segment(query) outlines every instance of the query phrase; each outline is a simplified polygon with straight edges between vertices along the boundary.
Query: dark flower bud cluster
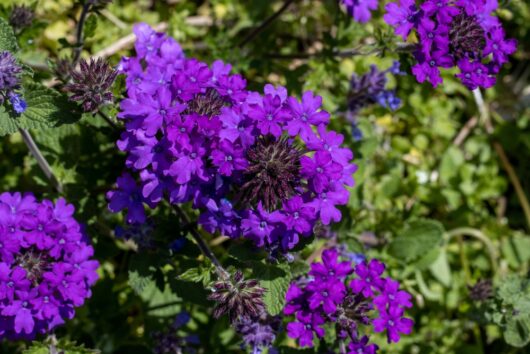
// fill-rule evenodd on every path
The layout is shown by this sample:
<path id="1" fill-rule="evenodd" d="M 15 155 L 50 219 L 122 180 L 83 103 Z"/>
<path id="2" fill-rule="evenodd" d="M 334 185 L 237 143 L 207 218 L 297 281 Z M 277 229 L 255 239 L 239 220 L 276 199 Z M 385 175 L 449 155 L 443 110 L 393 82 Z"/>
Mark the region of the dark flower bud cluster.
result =
<path id="1" fill-rule="evenodd" d="M 15 31 L 20 31 L 30 26 L 35 18 L 35 14 L 33 10 L 29 7 L 24 5 L 15 5 L 12 10 L 9 17 L 9 23 Z"/>
<path id="2" fill-rule="evenodd" d="M 469 295 L 470 299 L 478 302 L 482 302 L 487 300 L 493 297 L 494 293 L 493 282 L 489 279 L 482 279 L 472 286 L 468 286 Z"/>
<path id="3" fill-rule="evenodd" d="M 168 330 L 164 332 L 153 332 L 151 336 L 154 343 L 153 352 L 155 354 L 191 354 L 196 353 L 200 343 L 198 336 L 193 334 L 189 335 L 182 335 L 177 332 L 183 329 L 189 322 L 191 318 L 188 312 L 181 312 L 176 317 L 174 321 Z"/>
<path id="4" fill-rule="evenodd" d="M 120 226 L 116 227 L 115 232 L 115 236 L 120 239 L 127 241 L 132 241 L 136 246 L 139 251 L 154 249 L 156 247 L 154 238 L 153 236 L 155 228 L 154 221 L 150 219 L 142 224 L 135 224 L 124 226 L 125 227 Z"/>
<path id="5" fill-rule="evenodd" d="M 239 74 L 230 75 L 231 66 L 218 60 L 210 66 L 195 59 L 186 59 L 179 45 L 172 39 L 155 31 L 145 24 L 135 25 L 137 56 L 123 59 L 119 69 L 126 74 L 127 98 L 122 101 L 120 117 L 127 123 L 117 146 L 127 153 L 126 167 L 139 174 L 139 181 L 127 172 L 118 181 L 118 189 L 108 193 L 110 211 L 116 212 L 128 209 L 127 222 L 140 224 L 145 220 L 144 203 L 153 209 L 164 197 L 174 204 L 189 203 L 200 212 L 199 222 L 206 231 L 235 238 L 244 237 L 253 240 L 257 246 L 286 252 L 298 244 L 301 237 L 310 237 L 318 220 L 326 225 L 340 221 L 342 215 L 336 206 L 346 204 L 350 195 L 345 187 L 354 185 L 352 175 L 357 169 L 351 162 L 354 153 L 342 146 L 343 136 L 327 129 L 329 114 L 321 109 L 322 98 L 309 91 L 304 93 L 301 100 L 288 96 L 286 88 L 266 85 L 263 94 L 246 90 L 246 80 Z"/>
<path id="6" fill-rule="evenodd" d="M 118 72 L 111 67 L 103 58 L 90 59 L 90 61 L 82 60 L 80 61 L 78 70 L 70 70 L 71 82 L 65 85 L 64 89 L 72 95 L 68 98 L 72 101 L 79 102 L 85 112 L 96 112 L 102 105 L 113 102 L 113 96 L 111 88 L 117 76 Z"/>
<path id="7" fill-rule="evenodd" d="M 228 314 L 231 323 L 235 323 L 242 318 L 256 318 L 265 311 L 265 306 L 263 302 L 263 296 L 265 289 L 260 286 L 258 281 L 253 279 L 249 280 L 245 280 L 242 271 L 238 271 L 229 279 L 224 279 L 214 283 L 212 289 L 212 294 L 207 298 L 217 303 L 214 309 L 214 317 L 218 318 L 226 314 Z"/>
<path id="8" fill-rule="evenodd" d="M 388 70 L 380 70 L 374 65 L 371 66 L 369 72 L 359 76 L 354 74 L 350 81 L 350 90 L 348 96 L 348 106 L 350 114 L 356 114 L 360 109 L 376 103 L 383 107 L 395 110 L 400 107 L 401 101 L 396 95 L 395 90 L 386 88 L 388 81 L 387 77 L 389 74 L 398 75 L 403 74 L 400 69 L 400 64 L 397 60 Z"/>
<path id="9" fill-rule="evenodd" d="M 372 17 L 372 12 L 378 8 L 378 4 L 379 0 L 341 0 L 341 2 L 345 7 L 348 14 L 352 16 L 354 20 L 361 23 L 365 23 L 369 21 Z"/>
<path id="10" fill-rule="evenodd" d="M 288 336 L 298 339 L 300 346 L 313 347 L 315 336 L 322 339 L 325 334 L 324 324 L 336 324 L 337 342 L 349 342 L 348 346 L 350 354 L 375 354 L 378 348 L 375 344 L 368 344 L 368 337 L 362 336 L 361 326 L 372 326 L 375 332 L 386 332 L 389 342 L 399 342 L 401 333 L 410 335 L 414 321 L 403 316 L 405 308 L 412 307 L 410 294 L 399 289 L 399 282 L 392 279 L 382 277 L 385 268 L 384 264 L 375 259 L 357 264 L 353 269 L 351 261 L 339 261 L 339 254 L 337 250 L 331 249 L 323 252 L 322 259 L 323 263 L 311 263 L 310 277 L 299 284 L 293 283 L 288 290 L 286 296 L 287 303 L 284 309 L 284 315 L 295 315 L 295 320 L 287 325 Z M 351 274 L 356 276 L 348 284 Z"/>
<path id="11" fill-rule="evenodd" d="M 39 203 L 32 194 L 4 193 L 0 195 L 0 338 L 17 339 L 32 339 L 38 334 L 48 333 L 74 316 L 76 307 L 82 306 L 85 300 L 91 296 L 91 287 L 98 278 L 96 271 L 99 265 L 92 257 L 94 252 L 87 239 L 79 223 L 73 218 L 74 207 L 61 198 L 55 204 L 47 199 Z"/>
<path id="12" fill-rule="evenodd" d="M 22 68 L 18 65 L 14 56 L 8 51 L 0 52 L 0 105 L 4 103 L 7 99 L 10 103 L 14 111 L 18 114 L 22 113 L 27 109 L 27 104 L 17 91 L 21 88 L 20 83 L 20 75 L 22 72 Z"/>
<path id="13" fill-rule="evenodd" d="M 418 46 L 415 56 L 417 63 L 411 70 L 419 82 L 429 81 L 435 87 L 443 81 L 441 75 L 440 68 L 447 68 L 458 67 L 461 71 L 456 75 L 467 88 L 473 90 L 479 87 L 488 88 L 496 84 L 496 76 L 504 63 L 508 62 L 508 56 L 516 52 L 516 41 L 512 39 L 506 39 L 504 30 L 498 18 L 491 14 L 498 9 L 498 2 L 486 0 L 433 0 L 421 1 L 418 7 L 416 0 L 400 0 L 386 5 L 387 14 L 383 17 L 387 23 L 395 27 L 395 33 L 405 40 L 414 29 L 419 39 Z"/>

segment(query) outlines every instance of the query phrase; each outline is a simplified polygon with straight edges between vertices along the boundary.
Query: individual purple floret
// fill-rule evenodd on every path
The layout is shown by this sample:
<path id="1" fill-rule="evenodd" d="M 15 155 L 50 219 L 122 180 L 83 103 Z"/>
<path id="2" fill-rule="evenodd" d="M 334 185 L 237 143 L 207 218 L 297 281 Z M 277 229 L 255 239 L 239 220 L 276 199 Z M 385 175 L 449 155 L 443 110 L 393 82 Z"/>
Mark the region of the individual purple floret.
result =
<path id="1" fill-rule="evenodd" d="M 312 236 L 314 227 L 319 221 L 327 225 L 341 220 L 341 213 L 336 206 L 348 204 L 349 193 L 346 187 L 354 184 L 352 176 L 357 167 L 351 163 L 354 153 L 342 146 L 343 136 L 326 129 L 330 116 L 322 107 L 322 98 L 311 91 L 304 92 L 301 99 L 289 97 L 286 88 L 266 85 L 262 93 L 247 91 L 245 78 L 238 74 L 231 74 L 231 65 L 216 61 L 210 66 L 195 59 L 185 58 L 180 47 L 174 40 L 139 23 L 133 28 L 138 40 L 135 45 L 137 56 L 123 59 L 118 69 L 126 76 L 127 98 L 122 101 L 120 117 L 126 124 L 118 144 L 119 149 L 127 153 L 126 167 L 131 171 L 118 180 L 118 189 L 109 193 L 109 208 L 115 212 L 128 208 L 127 222 L 142 222 L 145 217 L 143 204 L 153 207 L 165 198 L 172 204 L 189 203 L 200 212 L 199 223 L 206 231 L 235 238 L 245 237 L 272 252 L 287 252 L 298 244 L 302 238 Z"/>
<path id="2" fill-rule="evenodd" d="M 348 344 L 348 353 L 356 354 L 358 353 L 375 354 L 379 348 L 374 344 L 369 344 L 369 339 L 362 328 L 372 325 L 375 332 L 386 331 L 389 342 L 398 342 L 401 334 L 410 334 L 414 321 L 403 316 L 405 308 L 412 307 L 410 294 L 399 289 L 399 282 L 389 278 L 381 278 L 385 265 L 374 259 L 369 262 L 364 261 L 353 268 L 351 259 L 339 261 L 339 251 L 335 249 L 324 250 L 321 263 L 312 263 L 308 278 L 291 284 L 286 294 L 285 315 L 295 315 L 295 320 L 287 325 L 288 336 L 297 339 L 301 347 L 313 347 L 315 338 L 323 338 L 325 334 L 324 327 L 326 323 L 337 325 L 337 343 Z"/>
<path id="3" fill-rule="evenodd" d="M 0 54 L 0 106 L 7 100 L 8 100 L 16 113 L 21 114 L 26 110 L 27 106 L 25 101 L 17 91 L 21 88 L 20 81 L 20 76 L 22 72 L 22 68 L 18 65 L 14 56 L 8 51 L 2 51 Z"/>
<path id="4" fill-rule="evenodd" d="M 498 9 L 498 2 L 487 0 L 434 0 L 420 1 L 418 5 L 415 0 L 400 0 L 386 5 L 385 21 L 395 28 L 395 33 L 405 40 L 414 29 L 418 39 L 418 45 L 414 55 L 418 63 L 412 67 L 412 71 L 418 81 L 423 82 L 428 81 L 435 87 L 443 82 L 440 69 L 458 67 L 460 72 L 457 76 L 465 86 L 471 90 L 492 87 L 496 82 L 496 76 L 504 63 L 508 62 L 508 56 L 516 52 L 516 40 L 505 38 L 505 33 L 499 20 L 492 13 Z"/>
<path id="5" fill-rule="evenodd" d="M 85 300 L 91 296 L 91 287 L 98 278 L 96 271 L 99 265 L 93 258 L 94 249 L 88 244 L 88 239 L 81 226 L 73 217 L 74 207 L 61 198 L 55 204 L 49 200 L 37 201 L 32 194 L 4 193 L 0 196 L 0 339 L 33 339 L 39 334 L 49 333 L 56 327 L 75 316 L 75 307 L 82 306 Z"/>
<path id="6" fill-rule="evenodd" d="M 340 0 L 345 6 L 347 11 L 357 22 L 364 23 L 368 22 L 372 16 L 372 12 L 378 8 L 378 0 Z"/>
<path id="7" fill-rule="evenodd" d="M 245 317 L 236 322 L 234 326 L 237 333 L 243 338 L 244 348 L 249 348 L 252 354 L 261 354 L 264 349 L 270 349 L 281 326 L 281 318 L 278 316 L 271 316 L 264 312 L 259 317 L 253 318 Z"/>

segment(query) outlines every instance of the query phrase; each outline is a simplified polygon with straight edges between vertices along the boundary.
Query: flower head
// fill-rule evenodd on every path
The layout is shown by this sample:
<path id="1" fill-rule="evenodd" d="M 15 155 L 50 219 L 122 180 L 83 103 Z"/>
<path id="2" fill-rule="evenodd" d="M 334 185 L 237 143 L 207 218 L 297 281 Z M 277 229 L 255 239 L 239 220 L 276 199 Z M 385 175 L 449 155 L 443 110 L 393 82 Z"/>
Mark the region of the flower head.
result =
<path id="1" fill-rule="evenodd" d="M 347 12 L 358 22 L 362 23 L 366 23 L 370 20 L 372 16 L 371 11 L 376 10 L 378 6 L 378 0 L 341 0 L 346 7 Z"/>
<path id="2" fill-rule="evenodd" d="M 265 309 L 262 297 L 265 292 L 264 288 L 260 287 L 257 280 L 245 280 L 243 274 L 238 270 L 231 279 L 221 280 L 215 283 L 212 290 L 214 292 L 207 298 L 217 303 L 214 310 L 214 317 L 218 318 L 227 313 L 231 323 L 235 323 L 239 318 L 257 318 Z"/>
<path id="3" fill-rule="evenodd" d="M 0 338 L 19 339 L 19 338 L 32 339 L 38 334 L 47 333 L 74 316 L 74 308 L 83 305 L 86 298 L 91 296 L 91 287 L 97 280 L 98 262 L 92 259 L 94 251 L 88 244 L 86 236 L 81 227 L 73 217 L 74 208 L 60 198 L 55 204 L 48 200 L 37 201 L 32 194 L 4 193 L 0 195 L 0 324 Z"/>
<path id="4" fill-rule="evenodd" d="M 199 223 L 205 230 L 234 238 L 245 237 L 272 253 L 287 252 L 298 244 L 301 237 L 309 237 L 317 222 L 329 223 L 340 220 L 341 214 L 336 206 L 346 204 L 348 192 L 343 185 L 353 185 L 352 175 L 357 168 L 350 162 L 354 154 L 342 145 L 342 137 L 328 131 L 329 113 L 322 109 L 322 98 L 310 91 L 303 93 L 301 100 L 290 96 L 284 87 L 265 86 L 262 93 L 247 91 L 245 78 L 238 74 L 230 74 L 231 66 L 217 60 L 210 66 L 195 59 L 185 58 L 176 42 L 165 35 L 154 31 L 144 23 L 134 26 L 136 56 L 122 59 L 119 70 L 126 74 L 127 98 L 122 101 L 119 117 L 124 120 L 126 129 L 117 146 L 128 154 L 125 166 L 140 175 L 141 185 L 116 192 L 116 198 L 110 195 L 113 211 L 118 211 L 131 204 L 125 195 L 141 189 L 143 198 L 153 206 L 166 196 L 171 203 L 189 203 L 200 212 Z"/>
<path id="5" fill-rule="evenodd" d="M 516 42 L 511 39 L 507 39 L 498 19 L 491 14 L 498 8 L 498 1 L 467 1 L 431 0 L 423 1 L 418 9 L 414 0 L 402 0 L 385 5 L 387 12 L 383 19 L 395 28 L 395 33 L 406 39 L 412 30 L 416 30 L 419 38 L 418 49 L 414 54 L 418 63 L 414 66 L 412 71 L 419 82 L 429 81 L 434 87 L 442 83 L 440 68 L 447 68 L 458 67 L 461 72 L 456 75 L 467 88 L 473 90 L 479 87 L 488 88 L 494 85 L 500 68 L 516 50 Z"/>
<path id="6" fill-rule="evenodd" d="M 19 31 L 31 25 L 34 19 L 35 15 L 34 11 L 30 7 L 23 5 L 17 5 L 13 7 L 13 8 L 9 17 L 9 23 L 15 31 Z"/>
<path id="7" fill-rule="evenodd" d="M 110 90 L 117 76 L 117 72 L 106 62 L 101 58 L 96 59 L 90 59 L 90 61 L 82 60 L 79 62 L 80 69 L 70 71 L 72 82 L 65 85 L 65 90 L 72 94 L 70 100 L 78 102 L 81 104 L 85 112 L 95 112 L 103 105 L 112 101 L 113 95 Z"/>

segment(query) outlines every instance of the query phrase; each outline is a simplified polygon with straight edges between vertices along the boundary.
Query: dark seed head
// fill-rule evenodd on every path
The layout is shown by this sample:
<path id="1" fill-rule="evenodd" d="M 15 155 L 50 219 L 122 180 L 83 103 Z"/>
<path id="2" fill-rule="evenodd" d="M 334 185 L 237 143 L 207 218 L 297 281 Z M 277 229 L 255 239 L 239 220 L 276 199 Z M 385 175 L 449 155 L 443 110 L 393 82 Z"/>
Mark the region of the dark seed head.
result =
<path id="1" fill-rule="evenodd" d="M 49 264 L 48 257 L 40 252 L 31 250 L 27 250 L 27 251 L 19 254 L 16 258 L 15 263 L 26 271 L 28 279 L 36 284 L 40 283 L 42 276 L 45 272 L 49 270 Z"/>
<path id="2" fill-rule="evenodd" d="M 96 60 L 92 59 L 89 61 L 81 60 L 80 64 L 80 69 L 71 71 L 71 76 L 72 82 L 64 86 L 65 90 L 71 93 L 70 100 L 80 102 L 85 112 L 96 112 L 98 108 L 104 104 L 112 101 L 113 95 L 110 89 L 116 79 L 117 73 L 107 62 L 100 58 Z"/>
<path id="3" fill-rule="evenodd" d="M 9 22 L 15 31 L 19 31 L 25 28 L 30 26 L 35 16 L 34 11 L 30 8 L 24 5 L 20 6 L 16 5 L 12 10 L 9 18 Z"/>
<path id="4" fill-rule="evenodd" d="M 484 280 L 479 280 L 476 284 L 472 286 L 468 286 L 469 296 L 472 300 L 477 301 L 483 301 L 487 300 L 493 296 L 493 285 L 491 280 L 486 279 Z"/>
<path id="5" fill-rule="evenodd" d="M 188 104 L 188 106 L 185 112 L 187 114 L 196 113 L 202 116 L 206 116 L 211 117 L 219 115 L 221 110 L 225 103 L 222 97 L 218 93 L 215 89 L 210 89 L 204 94 L 197 94 Z"/>
<path id="6" fill-rule="evenodd" d="M 257 280 L 245 280 L 241 271 L 237 271 L 232 277 L 232 279 L 219 281 L 214 284 L 212 289 L 213 293 L 207 298 L 216 302 L 214 313 L 214 317 L 218 318 L 227 313 L 231 323 L 235 323 L 240 317 L 248 317 L 253 318 L 259 316 L 265 309 L 263 301 L 264 288 L 260 287 Z"/>
<path id="7" fill-rule="evenodd" d="M 470 16 L 466 14 L 461 14 L 454 17 L 451 25 L 450 34 L 449 32 L 451 51 L 457 59 L 469 57 L 470 59 L 478 56 L 484 48 L 486 43 L 485 38 L 485 32 L 475 16 Z"/>
<path id="8" fill-rule="evenodd" d="M 241 201 L 249 205 L 255 206 L 261 200 L 267 210 L 271 210 L 275 208 L 284 201 L 296 194 L 296 188 L 300 186 L 300 159 L 303 154 L 301 150 L 292 145 L 290 141 L 286 138 L 275 139 L 272 135 L 259 137 L 256 143 L 247 152 L 247 159 L 250 165 L 244 173 L 244 183 L 241 189 Z"/>

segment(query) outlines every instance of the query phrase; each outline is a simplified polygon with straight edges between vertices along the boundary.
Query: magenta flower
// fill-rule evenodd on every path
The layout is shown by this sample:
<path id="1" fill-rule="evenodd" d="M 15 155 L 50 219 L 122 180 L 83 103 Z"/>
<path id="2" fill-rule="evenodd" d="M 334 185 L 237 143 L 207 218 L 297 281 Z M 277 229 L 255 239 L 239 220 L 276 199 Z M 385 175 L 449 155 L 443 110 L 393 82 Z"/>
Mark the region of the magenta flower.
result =
<path id="1" fill-rule="evenodd" d="M 292 322 L 287 325 L 287 333 L 289 337 L 300 340 L 299 341 L 300 346 L 305 347 L 313 347 L 314 343 L 313 344 L 314 332 L 319 338 L 323 337 L 325 333 L 324 329 L 320 327 L 325 321 L 320 315 L 316 314 L 307 313 L 307 314 L 298 313 L 297 318 L 298 322 Z"/>
<path id="2" fill-rule="evenodd" d="M 359 278 L 353 279 L 350 286 L 355 293 L 362 293 L 364 297 L 369 297 L 373 296 L 375 290 L 381 290 L 384 285 L 384 280 L 379 276 L 384 272 L 385 268 L 384 264 L 377 260 L 373 259 L 368 264 L 364 263 L 359 264 L 355 267 L 355 271 Z"/>
<path id="3" fill-rule="evenodd" d="M 128 209 L 127 220 L 130 223 L 143 223 L 145 220 L 145 212 L 143 204 L 144 200 L 140 188 L 130 174 L 126 173 L 117 179 L 117 190 L 110 191 L 106 194 L 109 201 L 109 209 L 113 212 L 118 212 L 124 209 Z"/>
<path id="4" fill-rule="evenodd" d="M 386 311 L 380 311 L 380 317 L 373 321 L 374 329 L 375 332 L 382 332 L 386 330 L 387 334 L 388 342 L 399 342 L 400 338 L 400 333 L 407 334 L 411 333 L 414 322 L 410 319 L 402 317 L 404 310 L 398 307 L 391 307 Z"/>
<path id="5" fill-rule="evenodd" d="M 330 114 L 325 111 L 320 110 L 322 103 L 322 97 L 318 96 L 314 96 L 313 92 L 307 91 L 303 94 L 301 104 L 296 98 L 290 97 L 288 100 L 288 105 L 292 112 L 292 120 L 288 121 L 286 125 L 287 132 L 291 136 L 300 136 L 302 140 L 306 141 L 314 135 L 311 125 L 316 126 L 323 124 L 328 124 Z"/>
<path id="6" fill-rule="evenodd" d="M 390 278 L 386 278 L 381 294 L 374 299 L 374 303 L 378 309 L 382 311 L 387 309 L 387 307 L 401 307 L 408 308 L 412 307 L 411 296 L 408 292 L 399 290 L 400 283 Z"/>

